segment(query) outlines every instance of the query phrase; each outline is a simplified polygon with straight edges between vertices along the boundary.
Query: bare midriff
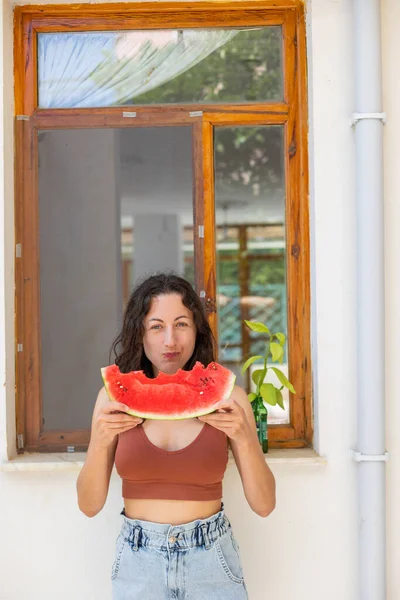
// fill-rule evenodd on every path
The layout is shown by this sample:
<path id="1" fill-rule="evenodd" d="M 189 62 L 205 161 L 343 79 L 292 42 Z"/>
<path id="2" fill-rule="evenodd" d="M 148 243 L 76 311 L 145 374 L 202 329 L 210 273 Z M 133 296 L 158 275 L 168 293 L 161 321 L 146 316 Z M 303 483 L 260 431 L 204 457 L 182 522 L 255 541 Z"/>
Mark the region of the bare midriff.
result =
<path id="1" fill-rule="evenodd" d="M 221 508 L 221 499 L 217 500 L 201 501 L 175 500 L 145 499 L 129 499 L 125 498 L 124 503 L 126 516 L 131 519 L 136 519 L 160 523 L 165 523 L 173 525 L 185 524 L 198 519 L 205 519 L 218 512 Z"/>

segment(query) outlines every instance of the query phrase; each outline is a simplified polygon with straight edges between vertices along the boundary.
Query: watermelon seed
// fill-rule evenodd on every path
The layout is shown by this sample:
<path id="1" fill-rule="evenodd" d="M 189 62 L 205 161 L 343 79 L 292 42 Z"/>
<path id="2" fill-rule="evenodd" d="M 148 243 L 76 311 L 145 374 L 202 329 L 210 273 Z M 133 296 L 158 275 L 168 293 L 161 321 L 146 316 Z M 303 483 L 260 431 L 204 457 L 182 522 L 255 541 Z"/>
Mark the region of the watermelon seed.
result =
<path id="1" fill-rule="evenodd" d="M 202 391 L 200 391 L 199 394 L 201 395 L 205 392 Z"/>

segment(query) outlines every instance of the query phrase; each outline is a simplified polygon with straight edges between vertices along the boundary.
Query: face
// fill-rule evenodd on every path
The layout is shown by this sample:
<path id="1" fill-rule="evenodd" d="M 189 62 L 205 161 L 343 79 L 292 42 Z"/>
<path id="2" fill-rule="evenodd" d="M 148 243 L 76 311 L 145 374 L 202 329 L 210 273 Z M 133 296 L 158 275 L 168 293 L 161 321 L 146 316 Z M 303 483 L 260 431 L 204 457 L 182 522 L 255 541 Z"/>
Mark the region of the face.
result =
<path id="1" fill-rule="evenodd" d="M 144 352 L 153 365 L 155 376 L 160 371 L 167 374 L 174 374 L 178 369 L 183 367 L 192 355 L 195 346 L 196 330 L 192 313 L 183 303 L 180 294 L 159 295 L 152 300 L 150 310 L 144 321 L 144 335 L 143 340 Z"/>

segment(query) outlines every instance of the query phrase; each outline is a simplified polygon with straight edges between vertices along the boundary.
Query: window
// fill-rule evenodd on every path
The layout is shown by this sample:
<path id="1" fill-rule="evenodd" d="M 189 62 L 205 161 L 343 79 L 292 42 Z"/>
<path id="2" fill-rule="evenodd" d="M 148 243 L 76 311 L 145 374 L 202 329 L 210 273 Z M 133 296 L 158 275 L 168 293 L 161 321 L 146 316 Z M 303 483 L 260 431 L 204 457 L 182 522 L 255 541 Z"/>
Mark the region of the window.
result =
<path id="1" fill-rule="evenodd" d="M 122 314 L 133 283 L 143 274 L 169 267 L 187 276 L 203 300 L 210 323 L 218 340 L 219 360 L 237 373 L 239 383 L 249 390 L 251 379 L 241 376 L 239 368 L 248 355 L 262 349 L 263 339 L 244 328 L 243 319 L 261 320 L 289 335 L 285 366 L 298 393 L 285 399 L 285 410 L 270 411 L 270 447 L 305 447 L 312 442 L 311 397 L 306 82 L 304 17 L 300 2 L 278 0 L 271 9 L 267 3 L 216 5 L 194 3 L 190 14 L 177 4 L 127 5 L 123 15 L 115 14 L 113 5 L 84 5 L 71 16 L 68 6 L 16 7 L 16 233 L 17 429 L 20 451 L 78 451 L 88 447 L 91 411 L 101 382 L 100 367 L 109 364 L 109 348 L 120 327 Z"/>

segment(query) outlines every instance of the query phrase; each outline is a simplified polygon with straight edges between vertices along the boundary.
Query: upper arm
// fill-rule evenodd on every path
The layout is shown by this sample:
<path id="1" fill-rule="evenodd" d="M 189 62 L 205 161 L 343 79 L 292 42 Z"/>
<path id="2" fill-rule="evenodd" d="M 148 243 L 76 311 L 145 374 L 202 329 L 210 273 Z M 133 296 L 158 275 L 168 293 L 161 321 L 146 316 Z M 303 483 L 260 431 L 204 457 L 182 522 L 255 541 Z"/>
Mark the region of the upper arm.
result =
<path id="1" fill-rule="evenodd" d="M 108 395 L 104 386 L 100 390 L 97 397 L 93 412 L 92 421 L 92 430 L 98 417 L 103 408 L 110 402 Z M 111 474 L 114 462 L 115 453 L 118 441 L 118 436 L 116 436 L 114 440 L 107 449 L 107 473 L 110 478 Z"/>
<path id="2" fill-rule="evenodd" d="M 242 408 L 250 424 L 250 427 L 253 428 L 253 435 L 256 435 L 256 426 L 253 412 L 251 404 L 245 391 L 239 386 L 235 386 L 231 396 Z M 229 442 L 235 461 L 239 471 L 240 475 L 242 475 L 240 462 L 239 457 L 239 452 L 237 446 L 234 441 L 230 439 Z"/>

